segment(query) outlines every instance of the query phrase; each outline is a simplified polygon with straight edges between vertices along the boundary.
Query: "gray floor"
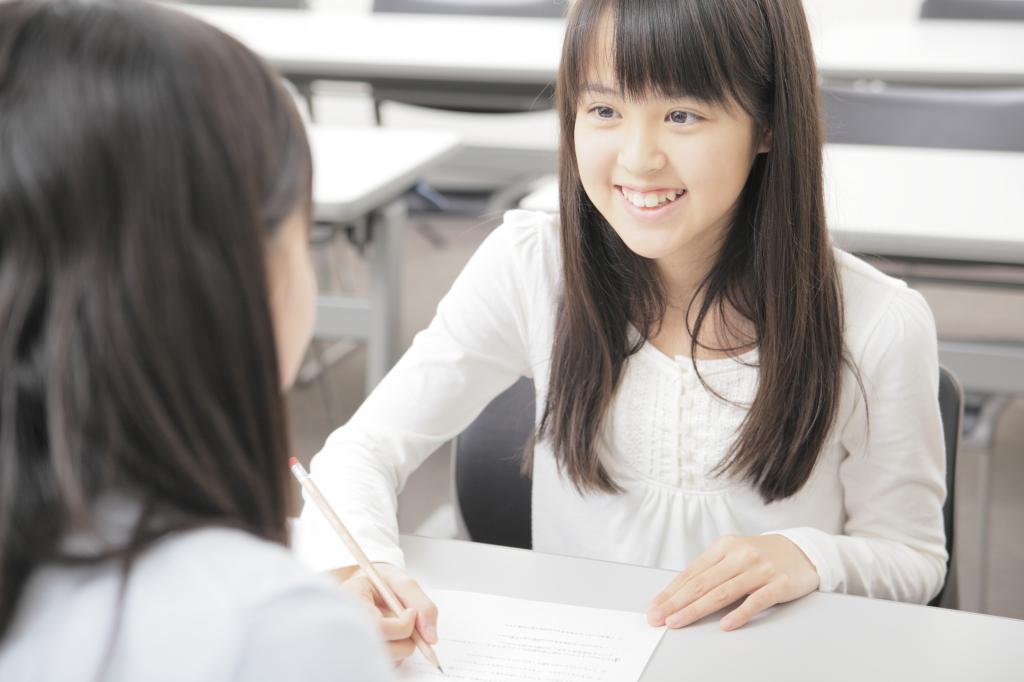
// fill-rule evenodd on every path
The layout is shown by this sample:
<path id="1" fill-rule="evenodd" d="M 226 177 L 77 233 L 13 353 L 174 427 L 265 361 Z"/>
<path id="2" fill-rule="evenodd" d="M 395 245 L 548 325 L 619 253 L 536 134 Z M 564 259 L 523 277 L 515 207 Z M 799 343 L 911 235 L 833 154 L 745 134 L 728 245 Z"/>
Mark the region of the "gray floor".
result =
<path id="1" fill-rule="evenodd" d="M 986 604 L 989 613 L 1024 619 L 1024 484 L 1024 400 L 1017 400 L 1005 411 L 997 427 L 992 463 L 991 538 Z M 428 323 L 436 305 L 474 249 L 493 226 L 495 221 L 433 220 L 429 230 L 407 229 L 402 303 L 401 348 L 407 347 L 416 331 Z M 291 391 L 289 401 L 294 452 L 306 460 L 317 451 L 332 428 L 345 422 L 363 398 L 364 349 L 356 348 L 331 366 L 324 381 L 310 382 Z M 1015 294 L 944 287 L 921 288 L 935 311 L 941 334 L 951 336 L 989 336 L 995 338 L 1024 338 L 1024 293 Z M 409 482 L 401 497 L 400 526 L 405 531 L 446 533 L 449 526 L 435 518 L 449 506 L 449 454 L 447 446 L 430 458 Z M 957 529 L 962 609 L 980 611 L 978 595 L 971 592 L 976 573 L 977 539 L 975 529 L 976 509 L 977 451 L 965 446 L 961 451 L 957 490 Z M 341 246 L 332 252 L 357 284 L 363 274 L 358 260 Z"/>

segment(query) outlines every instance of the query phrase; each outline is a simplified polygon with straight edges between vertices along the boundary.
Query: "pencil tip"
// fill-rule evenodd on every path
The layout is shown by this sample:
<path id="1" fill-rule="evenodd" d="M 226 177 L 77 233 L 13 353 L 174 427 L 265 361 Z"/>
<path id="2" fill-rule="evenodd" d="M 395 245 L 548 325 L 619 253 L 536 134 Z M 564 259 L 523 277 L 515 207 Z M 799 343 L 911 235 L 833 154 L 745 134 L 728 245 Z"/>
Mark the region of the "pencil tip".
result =
<path id="1" fill-rule="evenodd" d="M 443 676 L 445 674 L 443 668 L 439 665 L 438 664 L 438 669 Z"/>

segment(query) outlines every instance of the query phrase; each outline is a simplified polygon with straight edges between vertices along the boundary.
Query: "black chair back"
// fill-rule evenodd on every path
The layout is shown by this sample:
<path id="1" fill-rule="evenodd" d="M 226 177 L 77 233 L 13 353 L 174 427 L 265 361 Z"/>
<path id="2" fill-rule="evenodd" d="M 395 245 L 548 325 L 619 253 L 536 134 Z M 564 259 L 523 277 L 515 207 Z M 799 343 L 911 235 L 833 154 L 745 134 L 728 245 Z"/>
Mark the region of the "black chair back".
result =
<path id="1" fill-rule="evenodd" d="M 959 446 L 963 411 L 963 390 L 955 375 L 945 367 L 940 367 L 939 390 L 939 405 L 942 422 L 946 459 L 946 481 L 947 495 L 943 508 L 943 517 L 948 557 L 946 578 L 943 588 L 928 605 L 957 609 L 959 604 L 955 549 L 955 486 L 957 470 L 957 455 Z"/>
<path id="2" fill-rule="evenodd" d="M 458 517 L 473 541 L 523 548 L 531 548 L 531 505 L 532 479 L 521 473 L 522 452 L 535 429 L 535 402 L 533 381 L 522 377 L 518 382 L 494 399 L 468 428 L 458 436 L 454 444 L 453 462 L 454 490 Z"/>
<path id="3" fill-rule="evenodd" d="M 528 549 L 532 547 L 531 516 L 532 479 L 521 473 L 521 455 L 535 428 L 535 395 L 533 381 L 522 378 L 490 403 L 471 425 L 455 439 L 453 459 L 454 495 L 459 519 L 473 541 Z M 957 609 L 958 601 L 956 558 L 954 552 L 955 488 L 959 440 L 963 410 L 963 391 L 955 376 L 948 369 L 941 367 L 938 398 L 945 446 L 947 496 L 942 510 L 948 556 L 946 583 L 930 605 Z"/>
<path id="4" fill-rule="evenodd" d="M 890 86 L 874 89 L 851 86 L 827 85 L 822 89 L 822 101 L 826 122 L 826 137 L 829 142 L 838 143 L 1024 152 L 1024 88 L 986 89 L 951 88 L 922 88 Z"/>
<path id="5" fill-rule="evenodd" d="M 920 16 L 925 19 L 955 19 L 978 20 L 1007 20 L 1024 21 L 1024 3 L 1020 0 L 925 0 L 922 6 Z"/>

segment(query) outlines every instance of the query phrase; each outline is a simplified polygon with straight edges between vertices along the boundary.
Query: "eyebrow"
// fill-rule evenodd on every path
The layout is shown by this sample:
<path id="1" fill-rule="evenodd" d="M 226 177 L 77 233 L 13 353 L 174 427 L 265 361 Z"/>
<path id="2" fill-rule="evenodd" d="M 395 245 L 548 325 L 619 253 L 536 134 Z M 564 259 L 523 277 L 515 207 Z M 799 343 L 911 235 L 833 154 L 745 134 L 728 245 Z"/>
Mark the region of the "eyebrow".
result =
<path id="1" fill-rule="evenodd" d="M 588 82 L 582 86 L 580 93 L 589 93 L 601 95 L 617 97 L 621 99 L 625 99 L 625 95 L 621 89 L 611 87 L 602 83 Z M 664 98 L 674 100 L 684 99 L 698 101 L 698 98 L 685 92 L 680 92 L 676 93 L 665 93 Z"/>
<path id="2" fill-rule="evenodd" d="M 588 92 L 598 94 L 620 97 L 624 94 L 620 90 L 598 83 L 587 83 L 581 88 L 581 92 Z"/>

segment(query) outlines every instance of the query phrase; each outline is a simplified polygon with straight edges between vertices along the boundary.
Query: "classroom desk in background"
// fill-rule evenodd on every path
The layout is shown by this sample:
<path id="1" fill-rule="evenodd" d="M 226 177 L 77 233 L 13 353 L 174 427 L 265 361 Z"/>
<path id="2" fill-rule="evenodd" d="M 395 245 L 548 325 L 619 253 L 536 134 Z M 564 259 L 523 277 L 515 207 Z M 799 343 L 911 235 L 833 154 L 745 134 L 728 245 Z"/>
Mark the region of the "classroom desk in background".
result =
<path id="1" fill-rule="evenodd" d="M 491 108 L 496 100 L 532 108 L 548 106 L 561 54 L 564 20 L 557 19 L 352 13 L 323 10 L 289 10 L 254 8 L 181 6 L 186 11 L 239 38 L 294 81 L 307 82 L 318 79 L 369 82 L 407 92 L 411 101 L 426 91 L 435 102 L 439 92 L 451 98 L 452 106 L 472 106 L 475 101 Z M 841 81 L 876 79 L 905 84 L 957 86 L 1024 86 L 1024 22 L 940 21 L 916 20 L 878 23 L 850 23 L 825 31 L 814 39 L 817 65 L 823 79 Z"/>
<path id="2" fill-rule="evenodd" d="M 921 20 L 909 22 L 850 22 L 825 31 L 815 43 L 818 70 L 824 78 L 836 81 L 875 79 L 896 84 L 941 86 L 988 87 L 1024 86 L 1024 22 L 1002 21 Z"/>
<path id="3" fill-rule="evenodd" d="M 564 21 L 557 19 L 475 16 L 379 14 L 311 10 L 180 6 L 181 9 L 234 36 L 269 61 L 288 78 L 300 82 L 323 80 L 370 82 L 389 89 L 405 91 L 408 101 L 413 101 L 425 92 L 434 102 L 442 91 L 454 106 L 494 108 L 496 102 L 508 108 L 548 108 L 561 51 Z"/>
<path id="4" fill-rule="evenodd" d="M 375 386 L 395 361 L 398 324 L 402 235 L 405 225 L 405 209 L 401 197 L 418 182 L 421 177 L 456 152 L 460 144 L 458 134 L 442 132 L 419 132 L 377 128 L 338 128 L 315 126 L 308 128 L 314 168 L 314 216 L 318 224 L 348 230 L 350 239 L 360 248 L 366 247 L 370 276 L 369 295 L 361 298 L 324 294 L 318 296 L 316 338 L 353 338 L 367 342 L 367 392 Z"/>
<path id="5" fill-rule="evenodd" d="M 802 599 L 773 608 L 738 631 L 722 632 L 715 616 L 683 629 L 667 631 L 641 678 L 643 682 L 690 680 L 750 680 L 798 682 L 888 680 L 969 681 L 1018 681 L 1024 678 L 1024 621 L 845 595 L 814 593 Z M 428 588 L 454 589 L 581 606 L 642 612 L 651 599 L 669 583 L 675 572 L 460 541 L 401 536 L 401 544 L 410 574 Z M 439 629 L 444 634 L 443 612 Z"/>

